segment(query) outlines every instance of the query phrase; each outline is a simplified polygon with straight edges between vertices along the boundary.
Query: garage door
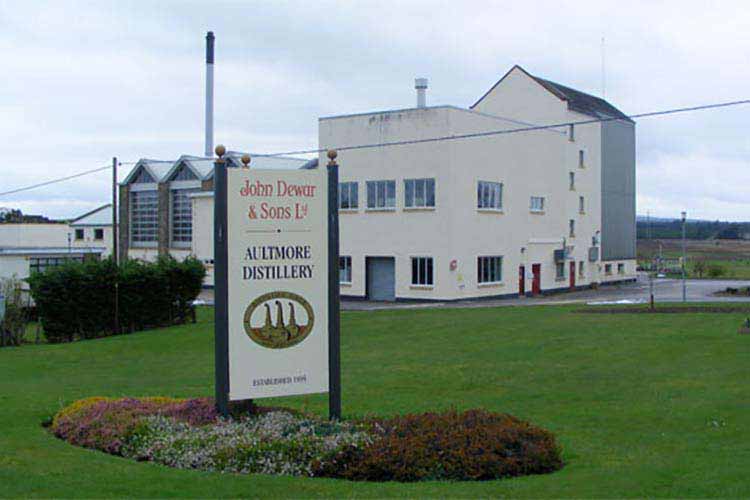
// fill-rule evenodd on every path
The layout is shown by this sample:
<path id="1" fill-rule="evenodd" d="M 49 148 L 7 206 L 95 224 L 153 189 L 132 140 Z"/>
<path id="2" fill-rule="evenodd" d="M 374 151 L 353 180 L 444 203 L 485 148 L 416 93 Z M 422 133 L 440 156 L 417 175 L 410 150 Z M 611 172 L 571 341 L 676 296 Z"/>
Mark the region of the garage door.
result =
<path id="1" fill-rule="evenodd" d="M 367 295 L 369 300 L 384 301 L 395 301 L 395 263 L 393 257 L 369 257 L 366 259 L 367 265 Z"/>

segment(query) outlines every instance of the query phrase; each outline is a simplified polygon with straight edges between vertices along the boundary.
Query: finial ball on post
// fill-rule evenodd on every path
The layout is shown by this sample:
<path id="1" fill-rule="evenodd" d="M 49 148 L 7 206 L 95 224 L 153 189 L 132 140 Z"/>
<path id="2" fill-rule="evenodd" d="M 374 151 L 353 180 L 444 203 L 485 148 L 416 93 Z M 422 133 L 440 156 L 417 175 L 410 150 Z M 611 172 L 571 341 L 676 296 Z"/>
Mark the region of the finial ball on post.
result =
<path id="1" fill-rule="evenodd" d="M 215 151 L 216 155 L 220 158 L 223 157 L 226 152 L 226 147 L 220 144 L 215 147 Z"/>
<path id="2" fill-rule="evenodd" d="M 251 161 L 251 156 L 248 154 L 246 153 L 242 155 L 241 160 L 245 168 L 249 168 L 249 165 Z"/>
<path id="3" fill-rule="evenodd" d="M 337 157 L 337 151 L 334 149 L 329 149 L 327 152 L 327 157 L 330 159 L 329 164 L 335 164 L 335 161 Z"/>

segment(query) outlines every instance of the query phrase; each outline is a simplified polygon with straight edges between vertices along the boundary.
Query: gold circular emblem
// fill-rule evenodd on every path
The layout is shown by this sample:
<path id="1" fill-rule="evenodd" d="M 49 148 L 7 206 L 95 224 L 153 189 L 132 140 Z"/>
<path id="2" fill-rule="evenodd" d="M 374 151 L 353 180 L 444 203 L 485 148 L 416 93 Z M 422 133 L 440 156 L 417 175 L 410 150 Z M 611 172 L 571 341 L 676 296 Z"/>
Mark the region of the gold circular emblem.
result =
<path id="1" fill-rule="evenodd" d="M 277 291 L 264 294 L 252 301 L 246 309 L 243 322 L 245 331 L 252 341 L 264 347 L 276 349 L 288 348 L 301 342 L 311 333 L 314 322 L 314 314 L 311 306 L 306 299 L 295 293 L 283 291 Z M 275 312 L 275 323 L 272 319 L 272 305 Z M 285 318 L 285 308 L 289 315 Z M 303 312 L 306 318 L 299 316 Z M 257 310 L 259 314 L 254 314 Z"/>

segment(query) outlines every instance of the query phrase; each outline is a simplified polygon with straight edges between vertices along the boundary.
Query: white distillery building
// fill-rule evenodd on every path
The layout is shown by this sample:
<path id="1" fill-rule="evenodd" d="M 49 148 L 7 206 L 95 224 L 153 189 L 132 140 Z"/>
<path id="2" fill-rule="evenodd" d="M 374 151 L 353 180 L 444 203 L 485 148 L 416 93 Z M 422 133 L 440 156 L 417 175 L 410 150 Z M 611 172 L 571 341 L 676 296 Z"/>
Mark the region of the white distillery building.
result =
<path id="1" fill-rule="evenodd" d="M 605 100 L 534 76 L 516 65 L 469 109 L 450 106 L 425 107 L 426 80 L 417 78 L 418 104 L 416 108 L 320 118 L 319 141 L 321 148 L 339 148 L 340 182 L 341 295 L 376 300 L 422 299 L 445 300 L 535 294 L 634 279 L 636 274 L 635 233 L 635 123 Z M 421 140 L 431 138 L 593 120 L 600 122 L 472 138 L 346 150 L 347 146 Z"/>
<path id="2" fill-rule="evenodd" d="M 98 259 L 107 251 L 105 244 L 99 244 L 92 241 L 85 245 L 78 245 L 74 240 L 75 229 L 66 223 L 2 223 L 0 227 L 0 279 L 7 279 L 12 278 L 22 280 L 29 277 L 33 272 L 43 271 L 51 267 L 59 266 L 69 260 L 82 261 L 89 258 Z"/>

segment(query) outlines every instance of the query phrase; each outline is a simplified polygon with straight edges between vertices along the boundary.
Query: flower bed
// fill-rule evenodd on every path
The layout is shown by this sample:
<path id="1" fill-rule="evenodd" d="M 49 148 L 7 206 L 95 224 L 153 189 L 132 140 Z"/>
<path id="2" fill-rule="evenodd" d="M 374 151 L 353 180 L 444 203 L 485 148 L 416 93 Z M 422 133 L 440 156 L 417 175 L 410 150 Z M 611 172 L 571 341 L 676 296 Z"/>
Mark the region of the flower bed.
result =
<path id="1" fill-rule="evenodd" d="M 461 480 L 482 480 L 551 472 L 563 467 L 559 449 L 551 433 L 510 416 L 481 410 L 461 412 L 429 413 L 353 422 L 331 422 L 279 408 L 254 407 L 251 412 L 228 419 L 218 417 L 212 399 L 130 398 L 87 398 L 64 408 L 53 419 L 51 432 L 70 443 L 138 460 L 154 462 L 178 468 L 240 473 L 259 473 L 378 481 Z"/>

